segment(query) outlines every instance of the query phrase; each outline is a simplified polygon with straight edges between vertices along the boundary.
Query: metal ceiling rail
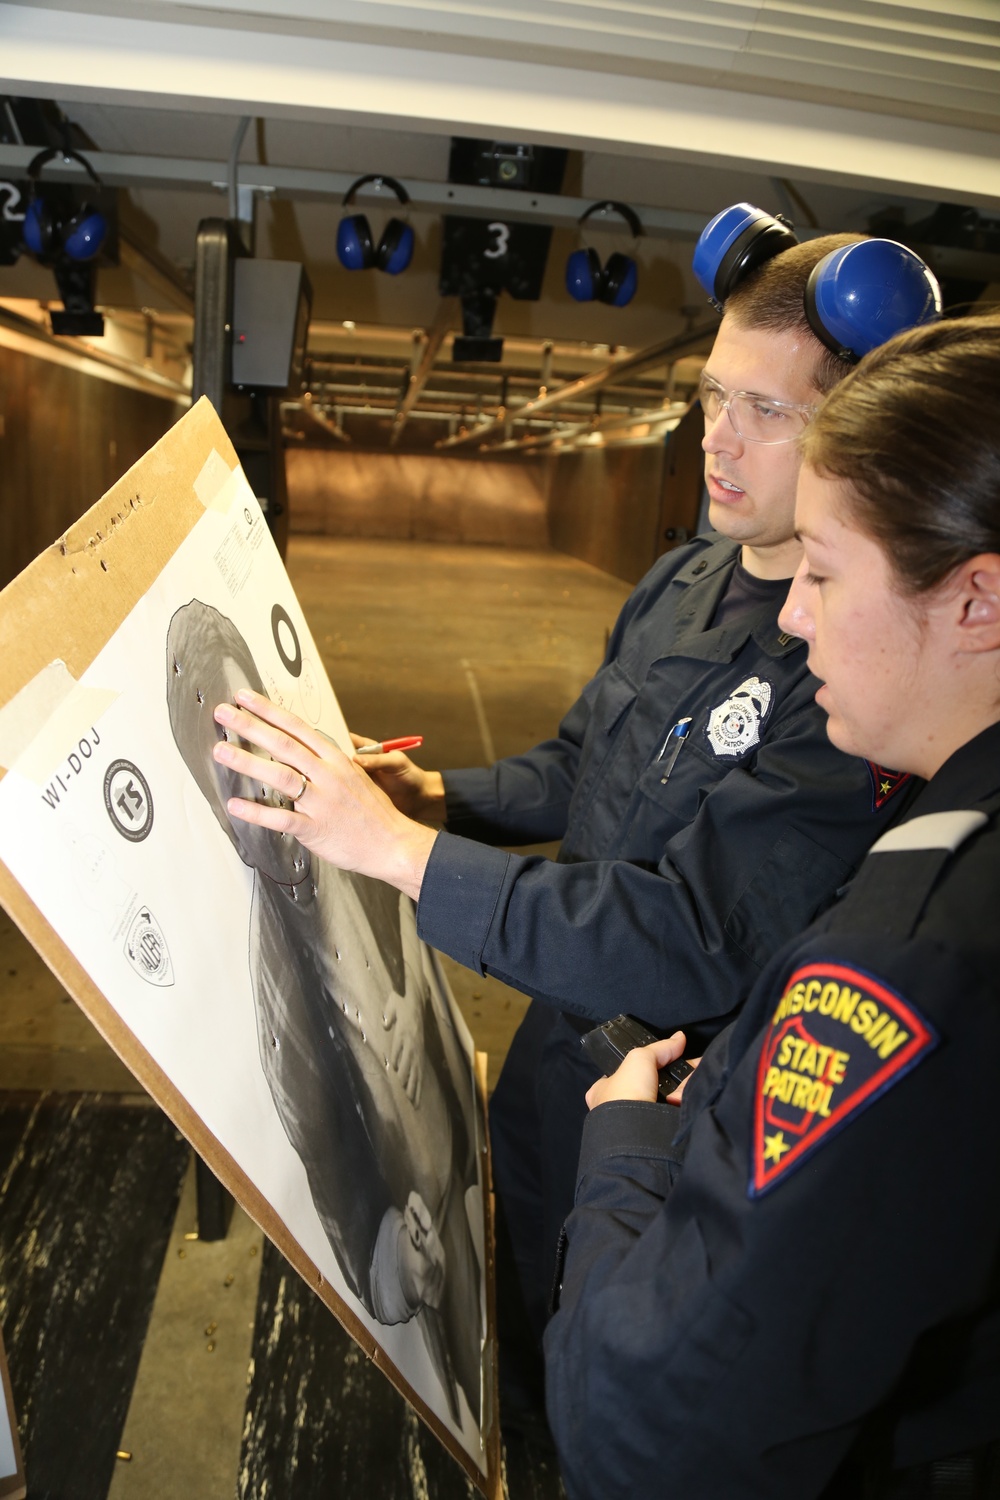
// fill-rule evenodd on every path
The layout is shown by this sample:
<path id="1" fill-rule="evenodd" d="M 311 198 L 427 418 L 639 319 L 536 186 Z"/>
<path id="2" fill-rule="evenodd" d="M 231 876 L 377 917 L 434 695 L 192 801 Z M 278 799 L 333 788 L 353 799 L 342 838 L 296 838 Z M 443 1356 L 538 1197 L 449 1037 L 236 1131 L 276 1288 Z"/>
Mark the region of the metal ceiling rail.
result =
<path id="1" fill-rule="evenodd" d="M 320 373 L 328 368 L 371 374 L 378 374 L 399 382 L 407 372 L 410 366 L 409 358 L 387 358 L 375 356 L 365 357 L 353 354 L 342 355 L 332 352 L 317 354 L 307 351 L 305 365 L 306 376 L 310 375 L 314 370 Z"/>
<path id="2" fill-rule="evenodd" d="M 370 420 L 377 420 L 385 427 L 392 415 L 392 407 L 375 407 L 348 402 L 337 402 L 336 409 L 341 416 L 355 416 Z M 444 421 L 454 421 L 457 414 L 452 411 L 426 411 L 418 409 L 411 414 L 413 420 Z M 352 441 L 350 435 L 317 413 L 308 412 L 315 422 L 333 435 L 348 443 Z M 282 402 L 282 412 L 307 411 L 299 402 Z"/>
<path id="3" fill-rule="evenodd" d="M 478 411 L 476 394 L 428 387 L 421 392 L 419 399 L 409 410 L 445 409 L 473 415 L 479 421 L 501 416 L 506 424 L 519 419 L 522 408 L 501 407 L 494 399 L 483 400 Z M 326 405 L 343 404 L 344 400 L 364 401 L 383 410 L 399 411 L 399 394 L 392 386 L 342 382 L 325 382 L 310 388 L 312 397 Z M 643 400 L 633 397 L 626 399 L 605 399 L 601 405 L 601 414 L 630 414 L 639 417 L 647 410 L 659 409 L 662 404 L 662 395 L 645 391 Z M 559 403 L 551 420 L 559 420 L 561 412 L 582 414 L 589 419 L 593 414 L 593 405 L 585 400 L 564 399 Z"/>
<path id="4" fill-rule="evenodd" d="M 389 439 L 389 448 L 396 446 L 409 417 L 420 398 L 443 343 L 454 323 L 461 318 L 457 297 L 445 297 L 440 302 L 432 324 L 428 331 L 419 364 L 410 377 L 404 393 L 397 406 Z"/>
<path id="5" fill-rule="evenodd" d="M 612 432 L 642 425 L 658 425 L 668 422 L 678 423 L 690 407 L 690 402 L 674 402 L 645 412 L 626 415 L 617 415 L 594 419 L 585 422 L 555 426 L 550 432 L 522 438 L 508 440 L 497 446 L 496 451 L 508 453 L 525 450 L 552 447 L 564 441 L 578 449 L 580 445 L 579 439 L 585 434 Z"/>
<path id="6" fill-rule="evenodd" d="M 315 409 L 312 401 L 281 401 L 282 414 L 289 411 L 301 411 L 323 430 L 338 440 L 346 444 L 351 443 L 352 439 L 338 424 L 331 422 L 325 414 Z"/>
<path id="7" fill-rule="evenodd" d="M 517 422 L 619 381 L 623 375 L 631 375 L 667 362 L 670 358 L 691 350 L 698 344 L 715 336 L 719 326 L 717 319 L 710 323 L 694 328 L 611 363 L 604 369 L 552 390 L 512 412 L 508 411 L 466 432 L 444 440 L 438 444 L 438 448 L 450 448 L 481 441 L 484 437 L 512 422 Z"/>
<path id="8" fill-rule="evenodd" d="M 378 407 L 347 401 L 338 401 L 335 408 L 341 417 L 354 416 L 378 421 L 385 426 L 392 413 L 389 406 Z M 411 420 L 456 423 L 461 415 L 454 409 L 422 409 L 418 407 L 411 414 Z M 293 401 L 281 401 L 283 413 L 303 410 L 300 403 Z M 545 418 L 528 420 L 526 426 L 548 429 L 551 423 Z M 636 423 L 641 423 L 645 418 L 638 417 L 631 419 Z M 350 435 L 343 432 L 344 439 L 350 441 Z M 499 452 L 503 449 L 499 444 L 494 452 Z"/>
<path id="9" fill-rule="evenodd" d="M 406 178 L 405 184 L 412 209 L 441 213 L 460 211 L 463 215 L 543 223 L 572 228 L 591 204 L 590 199 Z M 211 187 L 228 192 L 228 162 L 86 150 L 85 155 L 106 186 L 186 189 Z M 339 204 L 355 179 L 354 173 L 240 162 L 239 186 L 262 194 L 288 198 L 329 198 Z M 705 214 L 633 204 L 646 234 L 655 237 L 679 235 L 697 238 L 706 224 Z M 0 174 L 24 177 L 37 148 L 0 143 Z M 86 177 L 81 166 L 56 160 L 46 170 L 47 180 L 82 181 Z M 621 223 L 613 219 L 604 224 L 597 216 L 588 221 L 589 227 L 623 233 Z M 369 184 L 357 193 L 357 199 L 386 200 Z"/>
<path id="10" fill-rule="evenodd" d="M 389 398 L 397 407 L 405 397 L 400 395 L 401 388 L 408 390 L 404 383 L 405 371 L 369 372 L 387 375 L 386 380 L 335 378 L 354 374 L 354 367 L 331 368 L 329 375 L 308 382 L 308 389 L 316 396 L 326 398 L 339 395 L 373 395 Z M 500 381 L 491 389 L 438 367 L 430 372 L 418 398 L 420 402 L 430 399 L 468 405 L 479 399 L 485 405 L 500 407 L 502 394 Z M 616 386 L 611 400 L 619 407 L 662 404 L 662 382 Z M 537 377 L 533 380 L 523 379 L 511 380 L 508 387 L 507 418 L 513 418 L 521 408 L 510 403 L 511 387 L 528 387 L 533 393 L 527 400 L 534 400 L 539 388 Z M 558 388 L 565 391 L 581 377 L 574 377 Z M 559 406 L 575 404 L 570 401 L 560 401 Z"/>
<path id="11" fill-rule="evenodd" d="M 607 367 L 607 353 L 602 362 L 582 371 L 578 369 L 561 373 L 556 384 L 551 376 L 547 382 L 540 381 L 538 372 L 497 372 L 497 366 L 491 370 L 471 369 L 464 364 L 454 365 L 439 359 L 428 379 L 443 390 L 464 391 L 473 388 L 480 390 L 484 398 L 500 400 L 505 387 L 509 395 L 530 391 L 532 399 L 546 391 L 564 387 L 584 377 L 602 372 Z M 306 360 L 306 385 L 314 390 L 353 383 L 359 386 L 367 384 L 396 393 L 406 389 L 413 369 L 400 361 L 391 364 L 360 364 L 326 357 L 320 366 Z M 626 399 L 630 393 L 636 400 L 659 399 L 662 394 L 662 381 L 656 377 L 646 378 L 640 374 L 633 383 L 620 385 L 619 398 Z M 627 356 L 615 356 L 619 361 Z"/>

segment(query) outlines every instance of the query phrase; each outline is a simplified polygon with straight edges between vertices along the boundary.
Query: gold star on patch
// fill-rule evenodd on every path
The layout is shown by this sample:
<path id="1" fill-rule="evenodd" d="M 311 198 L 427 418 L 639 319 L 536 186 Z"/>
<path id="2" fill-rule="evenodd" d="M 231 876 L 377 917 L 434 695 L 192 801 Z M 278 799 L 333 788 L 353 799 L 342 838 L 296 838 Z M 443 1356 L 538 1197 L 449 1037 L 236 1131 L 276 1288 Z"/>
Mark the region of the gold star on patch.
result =
<path id="1" fill-rule="evenodd" d="M 765 1136 L 763 1158 L 764 1162 L 770 1161 L 779 1162 L 784 1153 L 791 1149 L 790 1144 L 785 1141 L 782 1130 L 774 1134 Z"/>
<path id="2" fill-rule="evenodd" d="M 880 791 L 881 795 L 886 796 L 890 793 L 891 785 L 889 781 L 882 781 L 880 784 Z"/>

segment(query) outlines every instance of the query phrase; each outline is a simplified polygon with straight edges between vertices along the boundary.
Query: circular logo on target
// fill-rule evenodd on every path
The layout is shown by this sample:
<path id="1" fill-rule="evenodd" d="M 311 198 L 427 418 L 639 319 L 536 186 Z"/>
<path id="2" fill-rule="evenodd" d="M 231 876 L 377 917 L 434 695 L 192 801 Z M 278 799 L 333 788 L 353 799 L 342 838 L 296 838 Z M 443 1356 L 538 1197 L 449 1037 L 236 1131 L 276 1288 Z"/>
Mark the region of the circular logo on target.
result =
<path id="1" fill-rule="evenodd" d="M 164 935 L 155 917 L 147 907 L 141 907 L 130 925 L 124 949 L 128 961 L 135 972 L 147 982 L 160 987 L 171 987 L 175 982 L 170 956 Z"/>
<path id="2" fill-rule="evenodd" d="M 153 802 L 148 783 L 136 766 L 130 761 L 120 759 L 113 762 L 105 773 L 104 784 L 104 800 L 109 816 L 117 831 L 129 841 L 138 842 L 146 838 L 151 830 L 153 819 Z"/>

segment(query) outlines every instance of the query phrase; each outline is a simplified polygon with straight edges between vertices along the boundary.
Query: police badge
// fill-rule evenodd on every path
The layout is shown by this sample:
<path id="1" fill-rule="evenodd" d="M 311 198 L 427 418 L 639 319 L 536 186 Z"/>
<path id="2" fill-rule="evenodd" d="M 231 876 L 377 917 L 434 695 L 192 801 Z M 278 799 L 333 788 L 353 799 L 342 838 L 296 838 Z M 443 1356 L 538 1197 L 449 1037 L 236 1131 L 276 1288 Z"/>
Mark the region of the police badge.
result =
<path id="1" fill-rule="evenodd" d="M 758 744 L 760 723 L 766 715 L 772 698 L 772 686 L 755 676 L 746 680 L 721 704 L 711 711 L 705 733 L 715 755 L 740 756 Z"/>

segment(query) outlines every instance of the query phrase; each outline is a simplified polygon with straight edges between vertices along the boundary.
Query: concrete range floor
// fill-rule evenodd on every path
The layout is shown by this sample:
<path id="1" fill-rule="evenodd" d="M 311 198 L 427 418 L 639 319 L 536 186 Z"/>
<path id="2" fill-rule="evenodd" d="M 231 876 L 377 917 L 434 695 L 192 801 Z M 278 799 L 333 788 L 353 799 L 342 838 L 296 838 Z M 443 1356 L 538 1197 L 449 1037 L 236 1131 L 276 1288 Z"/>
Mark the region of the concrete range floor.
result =
<path id="1" fill-rule="evenodd" d="M 287 568 L 350 726 L 375 738 L 422 733 L 421 764 L 435 768 L 480 764 L 527 747 L 548 735 L 598 665 L 608 632 L 630 588 L 619 580 L 557 552 L 295 536 L 290 543 Z M 237 1210 L 226 1241 L 216 1245 L 197 1242 L 193 1180 L 184 1188 L 121 1444 L 134 1458 L 118 1465 L 110 1500 L 172 1500 L 181 1495 L 207 1500 L 231 1500 L 236 1481 L 261 1243 L 260 1232 Z M 0 910 L 0 1090 L 137 1092 L 136 1082 Z M 446 972 L 478 1047 L 488 1054 L 491 1089 L 527 1002 L 519 993 L 445 959 Z M 222 1315 L 218 1290 L 226 1275 L 235 1277 Z"/>

